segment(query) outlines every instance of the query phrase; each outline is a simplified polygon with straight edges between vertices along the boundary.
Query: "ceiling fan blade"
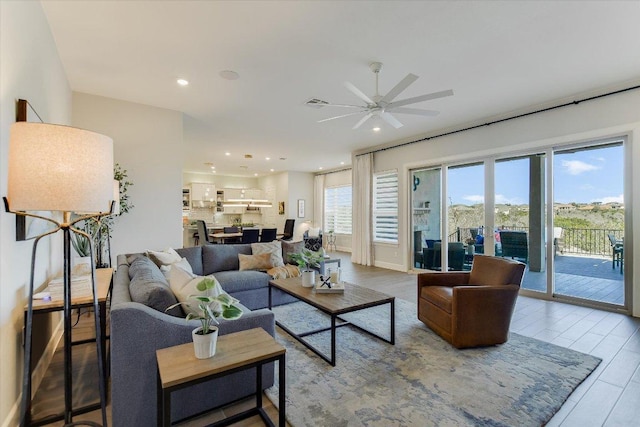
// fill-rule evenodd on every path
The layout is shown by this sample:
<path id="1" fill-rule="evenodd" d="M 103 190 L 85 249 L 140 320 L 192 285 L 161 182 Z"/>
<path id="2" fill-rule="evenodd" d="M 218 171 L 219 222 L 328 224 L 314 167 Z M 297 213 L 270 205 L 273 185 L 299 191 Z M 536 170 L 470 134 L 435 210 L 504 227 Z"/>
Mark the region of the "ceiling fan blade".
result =
<path id="1" fill-rule="evenodd" d="M 418 115 L 430 117 L 436 116 L 441 112 L 433 110 L 424 110 L 415 108 L 401 107 L 392 108 L 393 113 L 407 114 Z M 389 110 L 388 106 L 386 110 Z"/>
<path id="2" fill-rule="evenodd" d="M 328 103 L 326 104 L 322 104 L 322 107 L 335 107 L 354 108 L 358 108 L 362 109 L 363 108 L 367 108 L 366 106 L 358 105 L 342 104 L 338 104 Z"/>
<path id="3" fill-rule="evenodd" d="M 360 110 L 362 111 L 355 112 L 337 116 L 332 117 L 316 121 L 319 123 L 320 123 L 333 120 L 358 114 L 360 114 L 367 111 L 368 110 Z"/>
<path id="4" fill-rule="evenodd" d="M 437 92 L 406 99 L 391 103 L 386 106 L 386 108 L 394 108 L 406 105 L 425 101 L 454 95 L 452 90 L 447 90 L 445 91 Z"/>
<path id="5" fill-rule="evenodd" d="M 362 125 L 369 119 L 374 115 L 371 113 L 369 113 L 366 115 L 358 122 L 356 124 L 352 129 L 355 130 L 359 128 Z"/>
<path id="6" fill-rule="evenodd" d="M 359 98 L 364 101 L 368 104 L 376 104 L 371 99 L 356 87 L 352 84 L 349 82 L 345 82 L 344 85 L 346 88 Z"/>
<path id="7" fill-rule="evenodd" d="M 418 79 L 418 76 L 410 73 L 386 94 L 379 102 L 390 103 L 394 99 L 410 85 Z"/>
<path id="8" fill-rule="evenodd" d="M 393 116 L 389 113 L 385 112 L 380 114 L 380 117 L 395 128 L 399 128 L 403 126 L 404 125 Z"/>

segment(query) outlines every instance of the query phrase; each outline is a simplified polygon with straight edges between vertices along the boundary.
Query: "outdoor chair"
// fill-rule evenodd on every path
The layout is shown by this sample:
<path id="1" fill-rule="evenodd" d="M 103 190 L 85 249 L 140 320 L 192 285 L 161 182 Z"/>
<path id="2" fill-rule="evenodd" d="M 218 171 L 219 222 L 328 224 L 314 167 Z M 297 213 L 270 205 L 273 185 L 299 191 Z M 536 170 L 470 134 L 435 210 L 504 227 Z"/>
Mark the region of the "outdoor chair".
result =
<path id="1" fill-rule="evenodd" d="M 425 269 L 438 271 L 441 270 L 441 241 L 436 241 L 432 247 L 423 248 L 423 260 Z M 465 252 L 464 245 L 460 242 L 452 242 L 448 244 L 448 262 L 450 270 L 463 270 L 464 258 Z"/>
<path id="2" fill-rule="evenodd" d="M 417 274 L 418 318 L 437 334 L 457 348 L 485 346 L 501 344 L 508 340 L 511 319 L 526 266 L 518 261 L 482 255 L 476 255 L 470 272 L 434 272 Z"/>
<path id="3" fill-rule="evenodd" d="M 561 227 L 554 227 L 554 256 L 556 256 L 558 252 L 563 253 L 564 251 L 564 229 Z"/>
<path id="4" fill-rule="evenodd" d="M 518 258 L 523 259 L 526 264 L 528 258 L 528 240 L 527 233 L 522 231 L 510 231 L 502 230 L 499 232 L 501 244 L 501 257 L 509 257 L 513 259 Z"/>
<path id="5" fill-rule="evenodd" d="M 608 236 L 611 245 L 612 255 L 612 269 L 615 269 L 616 265 L 620 265 L 620 273 L 623 274 L 623 250 L 624 248 L 623 241 L 616 238 L 614 234 L 609 233 Z"/>
<path id="6" fill-rule="evenodd" d="M 423 268 L 424 266 L 423 256 L 422 239 L 422 230 L 414 230 L 414 267 Z"/>

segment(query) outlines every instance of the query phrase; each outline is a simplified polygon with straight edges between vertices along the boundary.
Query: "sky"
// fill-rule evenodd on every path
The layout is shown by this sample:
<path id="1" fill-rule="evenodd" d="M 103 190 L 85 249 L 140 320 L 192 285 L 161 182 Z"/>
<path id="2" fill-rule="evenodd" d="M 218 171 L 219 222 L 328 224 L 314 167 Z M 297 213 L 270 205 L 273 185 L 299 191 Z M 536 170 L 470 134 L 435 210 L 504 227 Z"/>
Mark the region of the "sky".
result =
<path id="1" fill-rule="evenodd" d="M 623 202 L 623 145 L 618 145 L 566 153 L 559 152 L 554 155 L 554 198 L 556 203 Z M 497 162 L 495 168 L 496 183 L 495 187 L 497 204 L 528 204 L 529 178 L 529 160 L 524 158 L 509 161 Z M 452 203 L 470 205 L 484 202 L 484 165 L 473 166 L 450 169 L 448 179 L 449 193 Z"/>

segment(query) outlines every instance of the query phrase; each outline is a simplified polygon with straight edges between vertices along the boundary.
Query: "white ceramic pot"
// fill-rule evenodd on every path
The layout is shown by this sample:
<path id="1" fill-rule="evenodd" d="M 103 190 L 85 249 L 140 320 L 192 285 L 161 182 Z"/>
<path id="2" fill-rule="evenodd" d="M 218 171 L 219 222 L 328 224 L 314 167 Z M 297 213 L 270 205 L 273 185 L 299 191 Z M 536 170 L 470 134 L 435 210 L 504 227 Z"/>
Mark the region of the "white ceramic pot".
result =
<path id="1" fill-rule="evenodd" d="M 202 330 L 202 327 L 198 327 L 192 331 L 192 336 L 194 344 L 195 353 L 195 357 L 199 359 L 206 359 L 214 356 L 216 351 L 216 347 L 218 335 L 218 328 L 214 326 L 210 327 L 211 333 L 204 335 L 197 333 Z"/>
<path id="2" fill-rule="evenodd" d="M 302 286 L 305 287 L 313 287 L 315 283 L 315 271 L 311 270 L 304 270 L 306 271 L 302 271 L 301 275 L 302 281 Z"/>

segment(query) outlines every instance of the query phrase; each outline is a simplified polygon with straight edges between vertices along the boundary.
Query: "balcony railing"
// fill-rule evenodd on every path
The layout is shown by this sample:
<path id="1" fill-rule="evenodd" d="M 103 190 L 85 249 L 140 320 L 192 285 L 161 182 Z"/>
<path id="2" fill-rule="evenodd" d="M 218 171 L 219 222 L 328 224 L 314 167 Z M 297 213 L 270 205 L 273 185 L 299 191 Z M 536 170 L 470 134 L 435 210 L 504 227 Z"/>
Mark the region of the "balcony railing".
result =
<path id="1" fill-rule="evenodd" d="M 608 235 L 611 234 L 619 241 L 623 240 L 625 231 L 617 229 L 574 229 L 564 228 L 561 233 L 560 242 L 563 254 L 595 255 L 608 257 L 612 256 L 612 247 Z M 448 236 L 448 242 L 465 242 L 472 237 L 472 230 L 477 232 L 478 228 L 458 228 Z M 502 230 L 523 231 L 528 232 L 528 227 L 500 226 L 497 230 Z"/>

